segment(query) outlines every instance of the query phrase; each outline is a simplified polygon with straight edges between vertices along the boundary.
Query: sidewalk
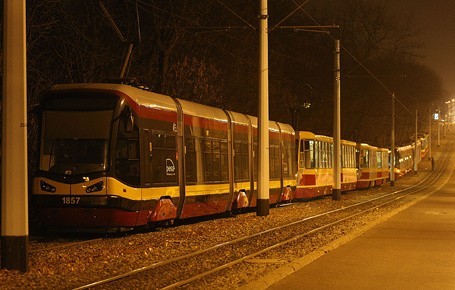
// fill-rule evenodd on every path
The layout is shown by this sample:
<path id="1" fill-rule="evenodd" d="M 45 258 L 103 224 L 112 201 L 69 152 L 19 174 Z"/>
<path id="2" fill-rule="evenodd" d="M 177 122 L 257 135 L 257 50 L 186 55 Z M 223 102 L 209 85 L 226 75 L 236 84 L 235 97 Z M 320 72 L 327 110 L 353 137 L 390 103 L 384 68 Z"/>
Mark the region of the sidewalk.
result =
<path id="1" fill-rule="evenodd" d="M 331 243 L 268 273 L 261 278 L 239 288 L 239 290 L 280 289 L 420 289 L 455 289 L 455 156 L 448 160 L 449 169 L 433 190 L 422 195 L 412 202 L 392 211 L 371 223 L 356 229 Z M 432 165 L 427 153 L 418 166 L 417 175 L 411 172 L 396 182 L 394 188 L 388 184 L 378 188 L 382 194 L 403 189 L 421 182 L 426 182 L 425 178 L 432 172 Z M 453 135 L 441 140 L 441 146 L 433 146 L 432 155 L 435 161 L 435 170 L 443 166 L 442 151 L 449 152 L 453 151 Z"/>
<path id="2" fill-rule="evenodd" d="M 329 252 L 301 269 L 272 285 L 267 289 L 439 289 L 455 289 L 455 178 L 453 174 L 448 183 L 438 191 L 414 205 L 402 211 L 386 221 L 377 225 L 360 236 L 334 250 Z"/>
<path id="3" fill-rule="evenodd" d="M 272 285 L 270 280 L 266 283 L 258 281 L 257 288 L 277 289 L 455 289 L 455 175 L 452 171 L 452 176 L 442 188 L 419 202 L 384 220 L 362 234 L 346 238 L 345 243 L 340 246 L 336 245 L 329 249 L 327 253 L 321 253 L 316 257 L 303 262 L 306 266 L 295 265 L 296 271 L 281 280 L 277 278 Z M 409 179 L 418 179 L 427 172 L 431 171 L 431 162 L 426 158 L 419 165 L 418 174 Z M 435 159 L 439 160 L 440 152 L 434 152 Z"/>

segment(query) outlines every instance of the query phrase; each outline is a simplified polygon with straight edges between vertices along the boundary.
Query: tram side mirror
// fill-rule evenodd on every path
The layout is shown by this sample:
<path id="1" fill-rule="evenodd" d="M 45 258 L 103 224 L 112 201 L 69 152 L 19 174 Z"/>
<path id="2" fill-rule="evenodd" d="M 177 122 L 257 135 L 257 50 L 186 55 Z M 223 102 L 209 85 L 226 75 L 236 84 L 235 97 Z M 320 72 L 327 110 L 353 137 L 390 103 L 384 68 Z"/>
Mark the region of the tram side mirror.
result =
<path id="1" fill-rule="evenodd" d="M 123 112 L 124 121 L 124 130 L 126 133 L 130 133 L 133 131 L 134 125 L 134 117 L 130 107 L 126 107 Z"/>

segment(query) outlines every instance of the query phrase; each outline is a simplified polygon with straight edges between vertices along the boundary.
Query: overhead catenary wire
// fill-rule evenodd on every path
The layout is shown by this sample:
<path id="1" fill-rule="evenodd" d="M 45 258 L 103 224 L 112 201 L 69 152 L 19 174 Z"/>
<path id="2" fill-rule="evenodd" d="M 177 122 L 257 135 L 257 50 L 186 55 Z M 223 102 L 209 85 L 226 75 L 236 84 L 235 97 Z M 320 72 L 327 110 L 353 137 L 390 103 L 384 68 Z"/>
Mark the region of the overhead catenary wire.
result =
<path id="1" fill-rule="evenodd" d="M 303 9 L 303 7 L 311 0 L 306 0 L 301 4 L 300 5 L 296 3 L 298 6 L 297 8 L 292 11 L 286 16 L 276 24 L 274 25 L 272 29 L 268 30 L 271 31 L 272 31 L 278 27 L 284 22 L 298 11 L 298 10 Z M 294 2 L 295 4 L 295 1 Z"/>
<path id="2" fill-rule="evenodd" d="M 118 27 L 110 14 L 105 6 L 101 0 L 99 1 L 99 5 L 103 13 L 107 19 L 110 25 L 114 31 L 118 36 L 123 43 L 126 43 L 126 39 L 123 35 Z"/>
<path id="3" fill-rule="evenodd" d="M 187 22 L 190 26 L 170 26 L 162 27 L 162 29 L 182 29 L 186 30 L 191 29 L 198 29 L 217 32 L 221 33 L 225 36 L 239 41 L 243 40 L 238 38 L 230 34 L 226 34 L 222 32 L 230 30 L 242 29 L 246 29 L 251 26 L 203 26 L 198 25 L 195 21 L 191 19 L 171 12 L 163 9 L 152 4 L 144 1 L 139 1 L 140 4 L 142 4 L 142 9 L 149 13 L 155 13 L 151 9 L 159 11 Z M 291 59 L 294 63 L 299 61 L 293 57 L 276 51 L 272 49 L 269 49 L 269 53 L 283 57 L 287 59 Z M 242 60 L 247 63 L 252 63 L 252 61 L 242 56 L 235 55 L 228 51 L 222 46 L 216 46 L 220 49 L 237 58 Z M 289 80 L 284 78 L 272 73 L 272 75 L 279 77 L 284 80 Z M 253 46 L 253 44 L 244 44 L 248 46 Z M 129 0 L 130 2 L 133 0 Z M 213 43 L 210 44 L 213 45 Z"/>
<path id="4" fill-rule="evenodd" d="M 237 13 L 230 8 L 224 3 L 220 0 L 216 0 L 217 2 L 229 11 L 238 18 L 246 24 L 251 28 L 254 30 L 256 30 L 256 28 L 243 18 Z"/>
<path id="5" fill-rule="evenodd" d="M 166 27 L 164 28 L 199 29 L 204 29 L 217 32 L 221 32 L 232 29 L 239 29 L 252 28 L 256 30 L 250 23 L 220 0 L 216 0 L 217 2 L 248 26 L 219 26 L 215 27 L 203 26 L 199 26 L 190 19 L 165 10 L 150 3 L 143 1 L 138 2 L 143 5 L 142 9 L 151 13 L 151 11 L 144 8 L 144 5 L 159 11 L 179 18 L 195 26 L 177 27 Z M 271 29 L 269 29 L 269 32 L 280 27 L 282 23 L 283 23 L 293 15 L 300 10 L 312 20 L 315 24 L 314 27 L 319 27 L 318 32 L 326 32 L 332 39 L 336 39 L 330 34 L 330 31 L 323 26 L 302 8 L 310 1 L 306 0 L 300 4 L 293 0 L 297 7 L 282 19 Z M 341 48 L 381 86 L 390 95 L 405 109 L 410 112 L 406 105 L 404 105 L 384 83 L 355 56 L 345 47 L 341 44 Z M 218 47 L 231 55 L 232 55 L 249 63 L 252 61 L 240 56 L 236 56 L 221 47 Z M 276 54 L 286 58 L 293 59 L 293 57 L 270 50 L 270 53 Z M 234 39 L 241 40 L 231 35 L 223 34 L 226 36 Z M 276 74 L 271 74 L 279 77 Z"/>
<path id="6" fill-rule="evenodd" d="M 356 57 L 344 46 L 342 44 L 341 47 L 343 50 L 345 52 L 367 72 L 384 90 L 395 100 L 404 108 L 409 112 L 411 112 L 408 107 L 401 102 L 395 95 L 395 93 L 390 90 L 376 75 L 372 72 Z M 299 6 L 291 13 L 293 14 L 295 10 L 301 10 L 308 17 L 317 25 L 321 27 L 322 30 L 325 30 L 321 24 L 302 8 L 309 0 L 306 0 L 303 4 L 299 4 L 294 0 L 293 0 L 294 4 Z M 329 32 L 329 36 L 334 40 L 336 39 Z M 282 23 L 281 21 L 280 24 Z"/>
<path id="7" fill-rule="evenodd" d="M 231 34 L 223 33 L 228 30 L 233 29 L 248 29 L 249 26 L 200 26 L 195 22 L 191 19 L 171 12 L 163 9 L 152 4 L 144 1 L 138 1 L 142 10 L 148 13 L 155 13 L 150 9 L 156 10 L 180 19 L 189 24 L 189 26 L 182 26 L 176 27 L 170 26 L 162 27 L 162 29 L 182 29 L 186 30 L 191 29 L 196 29 L 209 30 L 223 35 L 230 38 L 238 41 L 242 41 L 242 39 L 236 37 Z M 249 64 L 253 64 L 255 62 L 251 59 L 233 53 L 225 47 L 215 44 L 211 41 L 210 45 L 216 45 L 218 49 L 219 49 L 232 56 L 244 62 Z M 294 64 L 296 60 L 294 57 L 269 49 L 269 53 L 280 56 L 287 59 L 293 60 Z M 284 77 L 272 72 L 268 72 L 273 76 L 287 82 L 292 82 L 288 78 Z M 244 44 L 250 46 L 254 46 L 254 44 Z M 132 0 L 128 1 L 132 3 Z"/>

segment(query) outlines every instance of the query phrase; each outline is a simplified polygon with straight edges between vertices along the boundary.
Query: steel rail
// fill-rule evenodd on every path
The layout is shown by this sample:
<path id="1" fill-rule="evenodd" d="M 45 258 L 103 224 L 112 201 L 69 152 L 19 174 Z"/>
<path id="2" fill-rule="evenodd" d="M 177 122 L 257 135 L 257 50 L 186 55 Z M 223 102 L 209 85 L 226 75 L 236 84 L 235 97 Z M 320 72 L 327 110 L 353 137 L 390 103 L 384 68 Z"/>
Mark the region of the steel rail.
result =
<path id="1" fill-rule="evenodd" d="M 417 183 L 407 188 L 398 190 L 354 204 L 301 219 L 290 223 L 272 228 L 250 235 L 227 241 L 202 250 L 197 251 L 184 255 L 161 261 L 114 276 L 87 284 L 73 289 L 86 289 L 106 284 L 132 276 L 144 272 L 179 261 L 193 257 L 227 246 L 283 229 L 289 227 L 309 221 L 338 212 L 342 212 L 352 208 L 357 207 L 381 199 L 402 193 L 401 195 L 380 205 L 375 205 L 370 208 L 314 229 L 277 244 L 270 246 L 255 253 L 250 254 L 239 259 L 217 267 L 188 279 L 167 286 L 162 289 L 168 289 L 184 285 L 231 266 L 242 262 L 250 258 L 271 250 L 311 234 L 342 222 L 377 208 L 391 203 L 408 195 L 422 191 L 428 188 L 438 181 L 448 163 L 448 156 L 443 165 L 438 171 L 431 171 L 427 176 Z M 429 181 L 433 176 L 433 180 Z"/>
<path id="2" fill-rule="evenodd" d="M 173 289 L 190 283 L 205 277 L 209 275 L 228 268 L 252 258 L 280 247 L 292 243 L 312 234 L 316 233 L 351 219 L 376 209 L 390 204 L 408 195 L 422 191 L 434 185 L 438 181 L 444 170 L 447 166 L 449 158 L 446 158 L 443 168 L 438 173 L 435 179 L 428 184 L 422 187 L 398 196 L 381 204 L 373 206 L 367 209 L 342 218 L 319 227 L 315 228 L 286 240 L 265 248 L 236 260 L 232 261 L 189 278 L 172 284 L 160 289 L 164 290 Z M 455 166 L 453 164 L 450 174 L 452 176 Z M 425 178 L 425 180 L 435 172 L 434 171 Z M 438 190 L 439 188 L 433 191 L 428 195 L 432 194 Z M 400 190 L 396 192 L 402 192 L 406 190 Z M 385 196 L 389 196 L 392 194 L 384 195 Z M 419 182 L 420 185 L 423 182 Z"/>
<path id="3" fill-rule="evenodd" d="M 90 239 L 72 242 L 62 242 L 62 244 L 55 245 L 41 248 L 33 249 L 29 249 L 29 252 L 33 254 L 34 253 L 45 251 L 70 247 L 88 243 L 91 242 L 103 240 L 103 238 L 93 238 L 95 239 Z M 33 243 L 34 246 L 37 243 Z M 36 242 L 39 243 L 41 242 Z"/>

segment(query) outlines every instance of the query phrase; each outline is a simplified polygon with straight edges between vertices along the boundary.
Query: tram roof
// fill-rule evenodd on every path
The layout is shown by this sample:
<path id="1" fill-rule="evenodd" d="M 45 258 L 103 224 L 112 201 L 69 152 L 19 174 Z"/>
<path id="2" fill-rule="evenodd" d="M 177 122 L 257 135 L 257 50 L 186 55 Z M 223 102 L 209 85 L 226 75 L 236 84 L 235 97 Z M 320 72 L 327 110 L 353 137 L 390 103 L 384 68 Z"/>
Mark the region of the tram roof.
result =
<path id="1" fill-rule="evenodd" d="M 139 88 L 130 85 L 111 83 L 80 83 L 78 84 L 60 84 L 52 86 L 52 91 L 74 91 L 78 90 L 81 91 L 85 90 L 90 91 L 99 91 L 116 92 L 127 96 L 139 105 L 145 107 L 150 108 L 154 108 L 165 109 L 171 111 L 177 111 L 176 105 L 174 100 L 170 97 L 165 95 L 156 93 Z"/>
<path id="2" fill-rule="evenodd" d="M 299 139 L 316 140 L 327 142 L 333 142 L 333 137 L 322 135 L 317 135 L 311 132 L 307 131 L 298 131 L 298 133 Z"/>
<path id="3" fill-rule="evenodd" d="M 232 121 L 241 124 L 250 125 L 256 129 L 258 125 L 258 118 L 231 111 L 224 111 L 221 109 L 200 104 L 184 100 L 153 92 L 137 87 L 131 85 L 114 83 L 79 83 L 77 84 L 57 84 L 52 87 L 52 91 L 101 91 L 119 93 L 128 97 L 136 103 L 141 106 L 149 108 L 154 108 L 163 109 L 171 111 L 177 111 L 175 100 L 181 105 L 184 114 L 196 116 L 215 120 L 223 122 L 228 122 L 228 117 L 226 112 L 230 115 Z M 269 130 L 277 132 L 281 129 L 282 131 L 291 134 L 295 134 L 293 129 L 289 124 L 278 123 L 274 121 L 269 121 Z"/>
<path id="4" fill-rule="evenodd" d="M 200 104 L 180 99 L 177 99 L 179 103 L 180 103 L 182 107 L 183 113 L 189 115 L 196 116 L 209 119 L 213 119 L 217 121 L 224 122 L 228 123 L 228 118 L 225 112 L 221 109 Z"/>
<path id="5" fill-rule="evenodd" d="M 357 147 L 363 149 L 378 149 L 378 147 L 374 146 L 364 143 L 357 143 Z"/>

